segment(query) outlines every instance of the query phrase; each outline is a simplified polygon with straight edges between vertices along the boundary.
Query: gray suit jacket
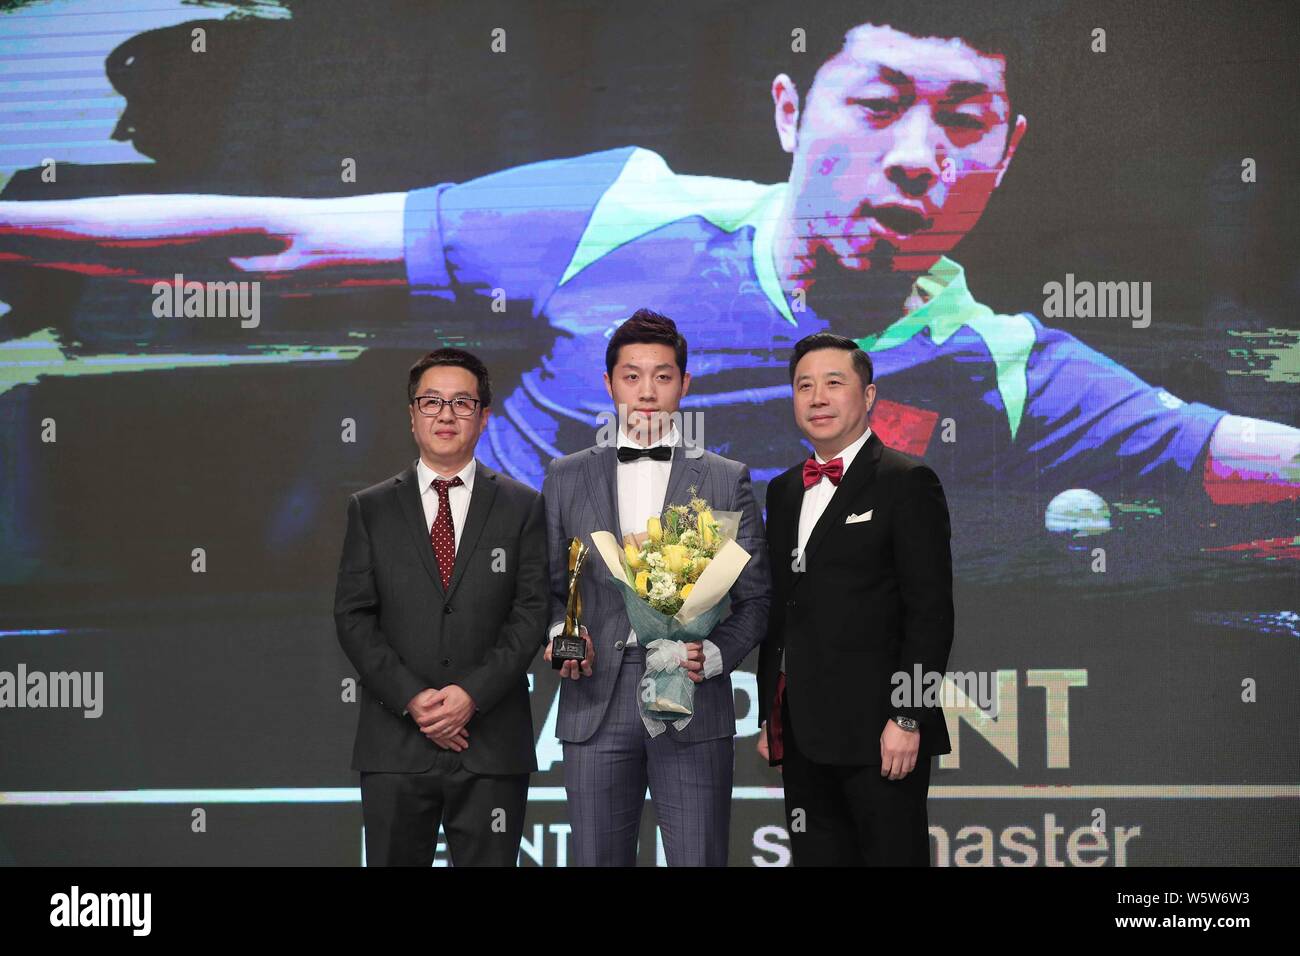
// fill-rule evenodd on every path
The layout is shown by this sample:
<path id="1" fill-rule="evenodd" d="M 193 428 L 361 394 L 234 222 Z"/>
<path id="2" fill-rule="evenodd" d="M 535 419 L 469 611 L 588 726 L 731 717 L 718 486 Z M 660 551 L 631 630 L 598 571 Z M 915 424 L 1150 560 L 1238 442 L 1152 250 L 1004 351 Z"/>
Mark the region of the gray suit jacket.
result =
<path id="1" fill-rule="evenodd" d="M 417 772 L 431 768 L 439 751 L 403 709 L 420 690 L 457 684 L 473 697 L 478 709 L 467 725 L 469 745 L 461 755 L 464 768 L 476 774 L 522 774 L 537 770 L 527 672 L 544 641 L 548 602 L 547 554 L 542 500 L 535 490 L 479 463 L 449 587 L 442 586 L 421 503 L 414 464 L 396 476 L 349 497 L 347 530 L 338 575 L 334 609 L 338 640 L 361 677 L 360 711 L 352 767 L 362 771 Z"/>
<path id="2" fill-rule="evenodd" d="M 737 541 L 752 557 L 731 590 L 731 612 L 708 637 L 721 651 L 723 673 L 695 686 L 694 717 L 684 731 L 667 731 L 687 742 L 735 735 L 735 714 L 730 674 L 765 636 L 770 597 L 770 576 L 761 516 L 752 492 L 748 470 L 744 465 L 702 449 L 699 457 L 690 458 L 678 447 L 673 458 L 664 506 L 689 503 L 691 487 L 716 510 L 742 512 Z M 567 596 L 567 552 L 570 538 L 579 537 L 590 546 L 592 532 L 605 530 L 621 540 L 624 530 L 619 527 L 616 480 L 617 454 L 614 446 L 592 447 L 550 462 L 543 485 L 550 564 L 552 625 L 563 620 Z M 600 726 L 612 695 L 630 626 L 621 595 L 594 547 L 584 567 L 580 583 L 584 623 L 592 638 L 595 657 L 592 677 L 562 681 L 556 734 L 560 740 L 578 743 L 589 739 Z"/>

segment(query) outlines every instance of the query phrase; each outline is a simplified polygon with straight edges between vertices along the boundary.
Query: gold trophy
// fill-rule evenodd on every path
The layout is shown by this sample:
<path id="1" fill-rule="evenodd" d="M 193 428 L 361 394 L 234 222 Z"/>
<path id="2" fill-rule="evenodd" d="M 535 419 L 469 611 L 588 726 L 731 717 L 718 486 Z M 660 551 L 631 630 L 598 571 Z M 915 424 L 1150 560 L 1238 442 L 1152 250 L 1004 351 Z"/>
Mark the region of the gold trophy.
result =
<path id="1" fill-rule="evenodd" d="M 551 660 L 553 669 L 560 669 L 566 661 L 583 661 L 586 656 L 586 647 L 581 635 L 581 599 L 579 591 L 579 579 L 589 548 L 576 537 L 570 543 L 568 562 L 568 597 L 562 631 L 552 639 Z"/>

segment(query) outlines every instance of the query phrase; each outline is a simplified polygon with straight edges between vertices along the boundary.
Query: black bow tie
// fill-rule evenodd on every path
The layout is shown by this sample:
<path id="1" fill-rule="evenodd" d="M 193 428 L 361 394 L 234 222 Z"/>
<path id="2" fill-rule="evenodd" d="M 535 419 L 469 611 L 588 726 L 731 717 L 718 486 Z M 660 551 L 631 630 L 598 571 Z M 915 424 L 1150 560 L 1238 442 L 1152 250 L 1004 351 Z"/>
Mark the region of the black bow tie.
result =
<path id="1" fill-rule="evenodd" d="M 620 446 L 617 450 L 617 456 L 620 463 L 627 463 L 646 457 L 656 461 L 670 461 L 672 456 L 672 447 L 667 445 L 661 445 L 650 448 L 638 448 L 630 446 Z"/>

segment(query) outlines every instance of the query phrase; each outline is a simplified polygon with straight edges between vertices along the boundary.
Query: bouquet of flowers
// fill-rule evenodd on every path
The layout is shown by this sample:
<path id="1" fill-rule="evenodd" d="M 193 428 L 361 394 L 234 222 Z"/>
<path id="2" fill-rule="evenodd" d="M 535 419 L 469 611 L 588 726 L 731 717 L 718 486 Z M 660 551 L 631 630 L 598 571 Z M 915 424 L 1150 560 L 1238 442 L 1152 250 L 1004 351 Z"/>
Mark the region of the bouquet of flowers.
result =
<path id="1" fill-rule="evenodd" d="M 735 542 L 741 513 L 716 512 L 692 490 L 690 505 L 671 505 L 662 516 L 648 519 L 646 532 L 628 535 L 621 548 L 612 533 L 596 532 L 592 540 L 623 595 L 629 620 L 647 654 L 645 675 L 640 686 L 642 716 L 652 734 L 662 731 L 664 722 L 671 721 L 681 731 L 691 720 L 694 686 L 682 665 L 686 658 L 685 643 L 704 640 L 730 609 L 729 591 L 751 556 Z"/>

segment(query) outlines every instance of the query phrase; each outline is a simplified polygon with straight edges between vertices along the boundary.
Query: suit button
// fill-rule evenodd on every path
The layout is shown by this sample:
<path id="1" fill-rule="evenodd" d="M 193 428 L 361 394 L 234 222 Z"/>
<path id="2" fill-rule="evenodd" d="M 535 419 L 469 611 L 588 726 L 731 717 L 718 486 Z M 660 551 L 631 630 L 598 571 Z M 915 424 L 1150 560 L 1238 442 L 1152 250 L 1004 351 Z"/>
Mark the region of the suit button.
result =
<path id="1" fill-rule="evenodd" d="M 787 608 L 793 609 L 797 607 L 797 602 L 793 599 L 787 600 Z"/>
<path id="2" fill-rule="evenodd" d="M 624 640 L 618 640 L 614 645 L 616 650 L 621 650 L 624 648 L 625 644 Z"/>
<path id="3" fill-rule="evenodd" d="M 444 607 L 444 614 L 447 615 L 451 614 L 453 610 L 449 604 Z"/>
<path id="4" fill-rule="evenodd" d="M 450 659 L 444 658 L 441 662 L 444 667 L 450 667 L 451 663 Z"/>

